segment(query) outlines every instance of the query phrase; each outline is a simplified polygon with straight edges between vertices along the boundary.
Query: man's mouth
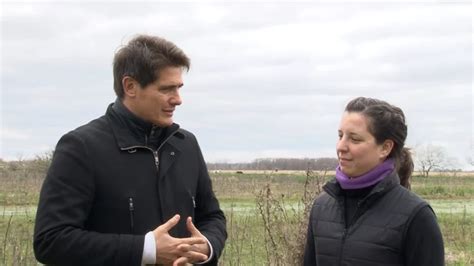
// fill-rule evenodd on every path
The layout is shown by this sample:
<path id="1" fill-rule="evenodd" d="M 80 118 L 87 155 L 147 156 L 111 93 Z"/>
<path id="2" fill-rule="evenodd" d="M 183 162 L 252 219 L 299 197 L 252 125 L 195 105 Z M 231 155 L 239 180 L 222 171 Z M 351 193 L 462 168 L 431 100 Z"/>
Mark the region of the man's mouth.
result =
<path id="1" fill-rule="evenodd" d="M 163 110 L 163 112 L 170 116 L 172 116 L 174 112 L 174 110 Z"/>

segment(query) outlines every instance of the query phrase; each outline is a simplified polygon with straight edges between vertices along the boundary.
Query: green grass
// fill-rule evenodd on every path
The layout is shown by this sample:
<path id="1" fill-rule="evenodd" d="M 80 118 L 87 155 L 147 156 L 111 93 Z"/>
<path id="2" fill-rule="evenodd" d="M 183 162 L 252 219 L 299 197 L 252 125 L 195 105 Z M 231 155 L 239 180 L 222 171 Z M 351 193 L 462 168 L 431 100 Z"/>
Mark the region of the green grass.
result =
<path id="1" fill-rule="evenodd" d="M 474 214 L 466 211 L 464 212 L 455 214 L 441 213 L 437 215 L 443 236 L 445 245 L 445 252 L 446 260 L 448 265 L 474 265 Z"/>
<path id="2" fill-rule="evenodd" d="M 268 260 L 266 250 L 265 251 L 263 224 L 262 220 L 258 216 L 255 210 L 253 211 L 242 213 L 238 213 L 231 211 L 226 211 L 227 220 L 228 236 L 225 249 L 221 257 L 220 262 L 221 265 L 266 265 Z"/>
<path id="3" fill-rule="evenodd" d="M 470 198 L 474 197 L 474 176 L 434 176 L 426 178 L 417 176 L 413 178 L 412 185 L 412 190 L 416 193 L 422 197 L 426 199 L 455 199 Z"/>
<path id="4" fill-rule="evenodd" d="M 34 222 L 34 216 L 28 216 L 24 215 L 20 216 L 11 215 L 9 216 L 0 216 L 0 231 L 2 239 L 2 245 L 0 248 L 0 265 L 36 265 L 37 263 L 33 254 L 32 241 Z"/>
<path id="5" fill-rule="evenodd" d="M 227 217 L 228 233 L 229 237 L 220 261 L 220 265 L 270 265 L 271 255 L 268 249 L 269 240 L 262 217 L 257 207 L 257 196 L 270 182 L 272 191 L 272 197 L 282 204 L 284 210 L 277 215 L 287 215 L 287 220 L 278 220 L 285 223 L 280 232 L 278 243 L 285 243 L 293 241 L 287 237 L 304 232 L 306 228 L 299 228 L 302 217 L 298 211 L 302 209 L 301 200 L 304 190 L 305 175 L 301 173 L 272 173 L 268 172 L 247 174 L 223 173 L 211 174 L 215 192 Z M 433 176 L 428 178 L 415 177 L 412 182 L 413 191 L 428 201 L 436 212 L 445 243 L 446 259 L 446 265 L 474 265 L 474 176 Z M 20 170 L 14 172 L 0 173 L 0 236 L 2 240 L 0 248 L 0 265 L 36 265 L 32 248 L 32 240 L 35 210 L 42 181 L 41 175 Z M 319 188 L 313 179 L 309 187 L 314 192 Z M 321 178 L 320 185 L 332 177 Z M 288 250 L 288 255 L 295 251 Z"/>

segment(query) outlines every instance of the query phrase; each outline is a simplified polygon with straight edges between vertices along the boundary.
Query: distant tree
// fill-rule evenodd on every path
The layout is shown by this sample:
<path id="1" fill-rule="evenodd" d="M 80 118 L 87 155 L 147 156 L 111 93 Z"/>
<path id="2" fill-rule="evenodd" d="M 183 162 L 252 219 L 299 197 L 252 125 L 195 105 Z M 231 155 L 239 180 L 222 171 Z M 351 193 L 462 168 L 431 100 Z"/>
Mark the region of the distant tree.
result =
<path id="1" fill-rule="evenodd" d="M 325 171 L 335 170 L 338 165 L 338 159 L 336 158 L 317 158 L 314 166 L 314 170 Z"/>
<path id="2" fill-rule="evenodd" d="M 32 161 L 32 166 L 36 171 L 40 171 L 46 173 L 51 163 L 54 152 L 54 150 L 50 150 L 36 155 L 34 159 Z"/>
<path id="3" fill-rule="evenodd" d="M 415 154 L 416 161 L 418 165 L 419 169 L 424 177 L 428 177 L 431 171 L 435 169 L 440 170 L 445 169 L 449 164 L 451 160 L 447 155 L 446 151 L 443 147 L 429 144 L 420 146 L 416 149 Z"/>
<path id="4" fill-rule="evenodd" d="M 210 171 L 221 170 L 269 170 L 273 171 L 278 170 L 300 170 L 304 171 L 308 169 L 313 170 L 326 171 L 330 170 L 334 170 L 338 164 L 338 160 L 335 158 L 267 158 L 260 158 L 248 163 L 229 163 L 225 162 L 213 163 L 207 163 L 208 168 Z"/>

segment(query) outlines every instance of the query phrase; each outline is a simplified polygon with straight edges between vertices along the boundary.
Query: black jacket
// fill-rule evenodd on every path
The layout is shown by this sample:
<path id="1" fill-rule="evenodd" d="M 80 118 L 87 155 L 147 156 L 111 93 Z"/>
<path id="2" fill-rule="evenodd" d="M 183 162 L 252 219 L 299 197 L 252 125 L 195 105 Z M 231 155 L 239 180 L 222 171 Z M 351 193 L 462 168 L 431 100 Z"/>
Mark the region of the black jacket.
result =
<path id="1" fill-rule="evenodd" d="M 155 137 L 155 133 L 131 120 L 118 111 L 111 104 L 105 115 L 64 135 L 57 144 L 51 165 L 41 191 L 36 220 L 34 236 L 34 250 L 37 258 L 41 263 L 64 265 L 140 265 L 144 243 L 144 235 L 177 214 L 182 215 L 179 223 L 170 233 L 173 237 L 189 237 L 185 222 L 186 217 L 191 216 L 196 226 L 209 240 L 214 250 L 214 258 L 209 264 L 215 265 L 224 247 L 224 243 L 227 236 L 224 215 L 213 192 L 206 165 L 194 135 L 175 124 L 163 130 L 158 150 L 150 147 L 149 139 Z"/>
<path id="2" fill-rule="evenodd" d="M 428 204 L 413 193 L 400 186 L 398 176 L 392 173 L 371 189 L 367 190 L 359 197 L 348 196 L 348 190 L 342 190 L 336 181 L 329 182 L 324 188 L 325 192 L 315 202 L 311 211 L 308 229 L 308 238 L 305 252 L 304 265 L 420 265 L 444 265 L 444 252 L 441 234 L 433 213 Z M 416 230 L 423 226 L 424 230 Z M 420 224 L 419 220 L 425 222 Z"/>

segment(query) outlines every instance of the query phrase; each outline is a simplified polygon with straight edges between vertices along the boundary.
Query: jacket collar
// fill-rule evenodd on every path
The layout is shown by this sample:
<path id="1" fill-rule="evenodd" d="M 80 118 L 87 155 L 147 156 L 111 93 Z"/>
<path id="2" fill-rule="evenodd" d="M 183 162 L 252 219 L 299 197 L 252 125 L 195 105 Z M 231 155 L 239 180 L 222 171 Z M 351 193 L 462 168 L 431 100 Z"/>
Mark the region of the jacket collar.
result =
<path id="1" fill-rule="evenodd" d="M 368 194 L 368 195 L 364 197 L 363 202 L 372 202 L 378 198 L 382 196 L 400 184 L 398 175 L 395 170 L 391 173 L 381 181 L 374 186 L 372 190 Z M 342 200 L 344 194 L 343 190 L 335 178 L 324 185 L 323 188 L 329 195 L 338 200 Z"/>
<path id="2" fill-rule="evenodd" d="M 170 126 L 165 128 L 159 128 L 150 123 L 145 121 L 138 117 L 125 107 L 121 101 L 117 97 L 117 100 L 109 105 L 106 112 L 106 116 L 108 120 L 119 147 L 121 150 L 149 146 L 147 142 L 150 135 L 159 134 L 162 141 L 167 141 L 171 136 L 176 135 L 177 137 L 184 138 L 184 134 L 179 131 L 179 125 L 174 123 Z"/>

